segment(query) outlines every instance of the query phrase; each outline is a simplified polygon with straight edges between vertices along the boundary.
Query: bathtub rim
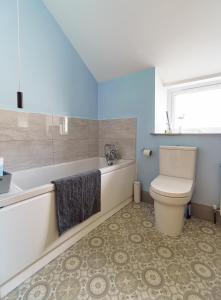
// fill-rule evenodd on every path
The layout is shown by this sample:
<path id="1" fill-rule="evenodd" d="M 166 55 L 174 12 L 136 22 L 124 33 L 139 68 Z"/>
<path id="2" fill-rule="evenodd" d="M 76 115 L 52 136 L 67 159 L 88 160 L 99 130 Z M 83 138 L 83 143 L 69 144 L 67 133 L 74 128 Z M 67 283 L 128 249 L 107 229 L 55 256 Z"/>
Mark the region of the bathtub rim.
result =
<path id="1" fill-rule="evenodd" d="M 54 191 L 54 184 L 50 183 L 47 183 L 42 185 L 13 193 L 0 194 L 0 209 L 5 209 L 9 206 L 29 199 L 38 196 L 42 194 L 47 193 Z M 118 161 L 118 163 L 111 166 L 106 166 L 98 169 L 101 171 L 101 175 L 107 174 L 114 171 L 131 165 L 136 163 L 136 159 L 122 159 Z M 106 159 L 103 157 L 96 157 L 98 156 L 94 157 L 78 160 L 55 164 L 45 166 L 26 169 L 13 172 L 12 173 L 12 174 L 30 170 L 36 170 L 54 167 L 64 166 L 70 164 L 95 159 Z"/>

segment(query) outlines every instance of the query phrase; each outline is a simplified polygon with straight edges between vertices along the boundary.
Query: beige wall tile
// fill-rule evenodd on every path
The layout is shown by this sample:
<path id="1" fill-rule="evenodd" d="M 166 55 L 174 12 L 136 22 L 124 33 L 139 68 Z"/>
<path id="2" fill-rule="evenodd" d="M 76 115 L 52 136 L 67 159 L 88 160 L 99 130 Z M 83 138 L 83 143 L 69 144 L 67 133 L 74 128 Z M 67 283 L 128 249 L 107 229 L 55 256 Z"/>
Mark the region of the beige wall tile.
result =
<path id="1" fill-rule="evenodd" d="M 97 140 L 93 139 L 89 139 L 88 142 L 88 157 L 97 157 L 99 156 L 98 149 L 98 140 L 96 139 Z"/>
<path id="2" fill-rule="evenodd" d="M 119 139 L 121 140 L 113 139 L 100 139 L 99 142 L 99 156 L 104 156 L 104 145 L 109 143 L 117 145 L 122 159 L 135 159 L 136 157 L 136 140 L 134 139 Z"/>
<path id="3" fill-rule="evenodd" d="M 55 140 L 53 141 L 54 161 L 55 163 L 59 163 L 81 159 L 88 158 L 88 142 L 87 138 L 82 140 L 67 140 L 63 141 L 59 140 Z"/>
<path id="4" fill-rule="evenodd" d="M 126 119 L 121 119 L 105 120 L 99 121 L 99 138 L 102 139 L 108 139 L 106 138 L 115 139 L 122 139 L 120 138 L 127 139 L 134 139 L 136 136 L 136 119 L 134 118 L 130 118 Z"/>
<path id="5" fill-rule="evenodd" d="M 53 139 L 57 140 L 58 139 L 62 140 L 73 139 L 87 139 L 88 137 L 88 120 L 68 117 L 57 116 L 53 116 L 53 129 L 52 131 L 53 135 Z"/>
<path id="6" fill-rule="evenodd" d="M 5 165 L 5 169 L 11 171 L 25 169 L 33 167 L 37 167 L 52 164 L 53 162 L 52 141 L 48 140 L 49 141 L 10 141 L 4 142 L 0 141 L 0 156 L 4 156 Z"/>
<path id="7" fill-rule="evenodd" d="M 96 139 L 96 141 L 99 137 L 99 121 L 93 120 L 88 120 L 88 133 L 89 139 Z"/>
<path id="8" fill-rule="evenodd" d="M 76 160 L 100 155 L 104 156 L 104 147 L 105 143 L 112 143 L 118 145 L 122 158 L 127 159 L 134 159 L 136 154 L 135 148 L 136 146 L 136 119 L 132 118 L 125 119 L 107 120 L 98 121 L 75 118 L 70 117 L 56 116 L 23 112 L 19 112 L 4 110 L 0 110 L 0 156 L 4 157 L 7 169 L 11 171 L 57 163 Z"/>
<path id="9" fill-rule="evenodd" d="M 52 122 L 52 116 L 44 114 L 31 113 L 23 112 L 19 112 L 4 110 L 0 110 L 0 141 L 23 140 L 45 140 L 52 139 L 52 134 L 51 130 Z"/>
<path id="10" fill-rule="evenodd" d="M 129 118 L 127 119 L 121 119 L 103 120 L 99 121 L 99 155 L 104 157 L 104 145 L 109 143 L 117 145 L 119 149 L 121 157 L 124 159 L 135 159 L 136 155 L 136 136 L 137 122 L 135 118 Z"/>

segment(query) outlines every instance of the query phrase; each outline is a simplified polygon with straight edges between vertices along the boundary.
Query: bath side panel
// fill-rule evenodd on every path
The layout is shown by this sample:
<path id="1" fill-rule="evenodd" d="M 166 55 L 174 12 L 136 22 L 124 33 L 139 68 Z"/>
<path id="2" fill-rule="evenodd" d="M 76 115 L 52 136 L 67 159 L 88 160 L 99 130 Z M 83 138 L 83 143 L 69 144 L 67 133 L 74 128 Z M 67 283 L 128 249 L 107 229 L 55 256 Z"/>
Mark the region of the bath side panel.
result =
<path id="1" fill-rule="evenodd" d="M 41 257 L 44 252 L 45 252 L 52 242 L 58 238 L 58 234 L 55 219 L 55 208 L 54 193 L 46 193 L 4 208 L 0 210 L 0 238 L 1 242 L 0 249 L 0 266 L 1 264 L 0 273 L 0 285 L 10 278 Z"/>
<path id="2" fill-rule="evenodd" d="M 125 200 L 133 196 L 133 183 L 136 177 L 136 164 L 134 164 L 127 166 L 128 167 L 118 169 L 112 172 L 102 174 L 101 195 L 102 201 L 101 205 L 101 209 L 102 213 L 105 213 L 110 210 L 114 207 L 118 205 Z"/>
<path id="3" fill-rule="evenodd" d="M 1 241 L 0 246 L 0 286 L 17 274 L 57 247 L 97 219 L 123 202 L 133 196 L 133 183 L 136 177 L 136 163 L 102 174 L 101 181 L 101 212 L 94 215 L 84 222 L 74 227 L 59 237 L 57 227 L 55 200 L 55 196 L 54 192 L 49 192 L 8 206 L 4 208 L 0 209 L 0 237 Z"/>

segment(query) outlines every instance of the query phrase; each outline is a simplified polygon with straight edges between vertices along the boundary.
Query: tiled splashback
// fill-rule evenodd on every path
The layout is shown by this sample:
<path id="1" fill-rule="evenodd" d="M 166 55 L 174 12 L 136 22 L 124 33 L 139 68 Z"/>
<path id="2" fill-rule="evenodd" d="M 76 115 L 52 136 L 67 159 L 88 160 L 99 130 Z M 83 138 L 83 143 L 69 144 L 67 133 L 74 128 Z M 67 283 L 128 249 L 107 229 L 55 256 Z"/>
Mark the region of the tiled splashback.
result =
<path id="1" fill-rule="evenodd" d="M 135 159 L 136 155 L 136 118 L 129 118 L 127 119 L 121 119 L 103 120 L 99 121 L 99 156 L 103 156 L 104 150 L 104 145 L 107 143 L 115 144 L 118 145 L 120 152 L 122 158 L 127 159 Z"/>
<path id="2" fill-rule="evenodd" d="M 10 171 L 15 170 L 37 166 L 47 165 L 53 163 L 52 138 L 52 116 L 37 114 L 0 110 L 0 156 L 4 157 L 5 161 L 5 168 Z"/>
<path id="3" fill-rule="evenodd" d="M 123 159 L 135 158 L 136 128 L 136 119 L 130 119 L 108 120 L 100 121 L 50 115 L 0 110 L 0 157 L 4 157 L 5 161 L 5 168 L 10 171 L 70 161 L 97 156 L 103 156 L 104 143 L 114 143 L 118 145 Z"/>
<path id="4" fill-rule="evenodd" d="M 58 163 L 91 157 L 98 156 L 98 121 L 94 120 L 90 120 L 58 116 L 53 116 L 52 136 L 53 140 L 53 144 L 54 162 Z"/>

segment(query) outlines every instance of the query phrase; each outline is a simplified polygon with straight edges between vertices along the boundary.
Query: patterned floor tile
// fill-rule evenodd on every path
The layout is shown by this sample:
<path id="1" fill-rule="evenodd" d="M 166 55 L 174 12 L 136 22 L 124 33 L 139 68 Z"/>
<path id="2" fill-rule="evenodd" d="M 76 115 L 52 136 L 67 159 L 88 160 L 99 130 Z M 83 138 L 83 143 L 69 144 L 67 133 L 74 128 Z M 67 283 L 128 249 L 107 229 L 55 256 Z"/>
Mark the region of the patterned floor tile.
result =
<path id="1" fill-rule="evenodd" d="M 193 218 L 185 224 L 184 233 L 178 238 L 170 238 L 158 232 L 155 228 L 153 206 L 145 203 L 136 204 L 131 203 L 118 212 L 41 270 L 4 298 L 4 300 L 87 300 L 92 299 L 115 300 L 215 300 L 221 300 L 221 230 L 209 222 Z"/>

